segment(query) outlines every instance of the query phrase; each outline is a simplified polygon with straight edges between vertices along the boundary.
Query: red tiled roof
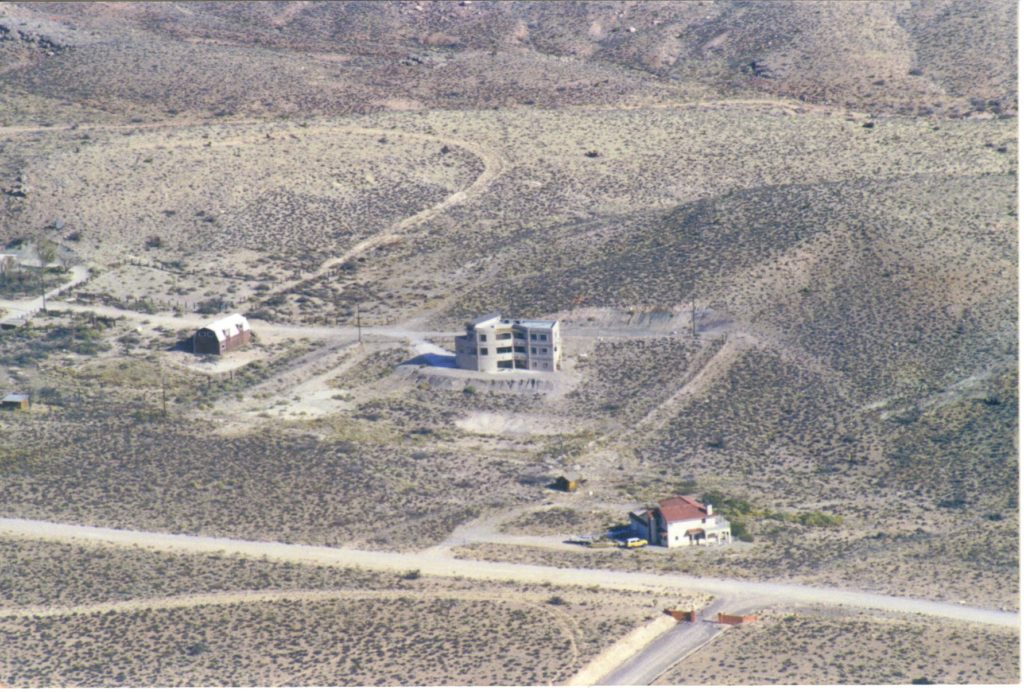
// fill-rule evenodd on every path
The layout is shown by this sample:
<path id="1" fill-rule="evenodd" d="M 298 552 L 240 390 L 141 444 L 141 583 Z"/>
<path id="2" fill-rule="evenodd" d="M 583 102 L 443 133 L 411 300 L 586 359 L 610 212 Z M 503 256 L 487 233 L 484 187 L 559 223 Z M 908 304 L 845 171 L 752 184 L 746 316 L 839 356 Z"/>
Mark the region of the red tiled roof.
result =
<path id="1" fill-rule="evenodd" d="M 694 498 L 689 496 L 676 496 L 659 501 L 659 509 L 666 523 L 681 521 L 686 521 L 703 518 L 707 516 L 706 507 Z"/>

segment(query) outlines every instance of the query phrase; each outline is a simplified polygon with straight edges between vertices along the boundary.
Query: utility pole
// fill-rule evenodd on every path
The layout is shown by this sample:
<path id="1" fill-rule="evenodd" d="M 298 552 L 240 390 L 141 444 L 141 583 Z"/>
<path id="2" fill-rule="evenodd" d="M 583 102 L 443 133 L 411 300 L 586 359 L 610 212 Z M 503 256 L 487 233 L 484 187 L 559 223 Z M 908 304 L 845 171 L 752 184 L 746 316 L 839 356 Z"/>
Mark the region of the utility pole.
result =
<path id="1" fill-rule="evenodd" d="M 160 375 L 161 379 L 161 397 L 163 417 L 166 418 L 167 416 L 167 409 L 166 386 L 166 379 L 161 365 Z"/>
<path id="2" fill-rule="evenodd" d="M 39 271 L 40 287 L 42 299 L 42 310 L 45 315 L 46 312 L 46 299 L 45 274 L 47 266 L 55 260 L 58 254 L 56 246 L 41 235 L 36 241 L 35 250 L 36 255 L 39 261 Z"/>

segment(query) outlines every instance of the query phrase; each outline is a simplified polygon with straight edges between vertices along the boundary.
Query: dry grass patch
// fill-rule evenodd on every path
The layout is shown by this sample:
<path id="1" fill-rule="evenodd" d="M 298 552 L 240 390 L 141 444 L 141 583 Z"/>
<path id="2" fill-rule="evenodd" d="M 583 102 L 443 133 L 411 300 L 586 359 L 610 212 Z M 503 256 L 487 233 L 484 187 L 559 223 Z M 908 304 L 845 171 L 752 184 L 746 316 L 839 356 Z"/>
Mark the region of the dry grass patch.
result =
<path id="1" fill-rule="evenodd" d="M 70 545 L 3 538 L 0 547 L 0 581 L 0 596 L 9 608 L 0 618 L 5 647 L 0 657 L 0 682 L 16 686 L 191 686 L 340 685 L 541 684 L 561 682 L 612 643 L 670 604 L 666 597 L 642 598 L 633 593 L 587 588 L 558 588 L 421 577 L 417 573 L 393 574 L 245 559 L 227 555 L 182 555 L 143 550 Z"/>
<path id="2" fill-rule="evenodd" d="M 108 602 L 203 593 L 267 590 L 384 588 L 399 583 L 396 579 L 353 570 L 248 559 L 226 555 L 196 555 L 165 553 L 138 549 L 122 549 L 17 539 L 0 536 L 0 602 L 7 607 L 31 606 L 66 607 Z"/>
<path id="3" fill-rule="evenodd" d="M 22 453 L 3 459 L 0 513 L 5 515 L 181 533 L 193 533 L 321 544 L 355 544 L 370 547 L 403 548 L 424 547 L 446 536 L 455 526 L 475 516 L 484 507 L 530 500 L 536 492 L 514 482 L 520 463 L 496 455 L 463 452 L 438 447 L 431 432 L 420 425 L 409 429 L 407 439 L 358 443 L 342 439 L 320 440 L 308 433 L 264 430 L 242 437 L 221 437 L 209 422 L 174 417 L 133 420 L 131 411 L 97 402 L 92 408 L 12 419 L 7 438 Z M 395 525 L 395 531 L 371 536 L 364 529 L 367 515 Z"/>
<path id="4" fill-rule="evenodd" d="M 923 619 L 884 619 L 868 614 L 826 613 L 811 611 L 794 614 L 770 613 L 754 624 L 729 629 L 709 646 L 692 654 L 658 680 L 658 684 L 768 685 L 775 684 L 828 685 L 858 684 L 889 685 L 928 682 L 942 684 L 1015 684 L 1019 682 L 1019 634 L 1007 629 Z"/>

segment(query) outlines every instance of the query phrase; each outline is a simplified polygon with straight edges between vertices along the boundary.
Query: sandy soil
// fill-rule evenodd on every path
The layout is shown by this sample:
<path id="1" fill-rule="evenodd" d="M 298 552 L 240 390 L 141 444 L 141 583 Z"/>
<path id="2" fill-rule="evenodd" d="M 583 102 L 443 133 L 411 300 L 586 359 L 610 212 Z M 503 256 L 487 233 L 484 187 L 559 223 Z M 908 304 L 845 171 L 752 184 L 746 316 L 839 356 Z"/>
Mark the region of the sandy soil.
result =
<path id="1" fill-rule="evenodd" d="M 459 420 L 454 424 L 459 428 L 468 432 L 480 435 L 510 435 L 515 436 L 546 435 L 559 434 L 566 429 L 556 421 L 547 418 L 518 414 L 506 414 L 487 412 L 475 412 Z"/>

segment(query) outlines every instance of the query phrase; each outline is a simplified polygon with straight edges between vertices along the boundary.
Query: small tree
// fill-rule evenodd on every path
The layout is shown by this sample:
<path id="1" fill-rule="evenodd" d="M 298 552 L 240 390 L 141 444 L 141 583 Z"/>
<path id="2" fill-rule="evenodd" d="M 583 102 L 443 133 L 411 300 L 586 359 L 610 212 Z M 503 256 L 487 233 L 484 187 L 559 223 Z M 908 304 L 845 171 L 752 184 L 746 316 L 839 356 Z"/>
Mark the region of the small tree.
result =
<path id="1" fill-rule="evenodd" d="M 57 247 L 54 242 L 46 238 L 41 237 L 37 241 L 35 247 L 35 252 L 41 264 L 44 268 L 55 261 L 57 256 Z"/>

